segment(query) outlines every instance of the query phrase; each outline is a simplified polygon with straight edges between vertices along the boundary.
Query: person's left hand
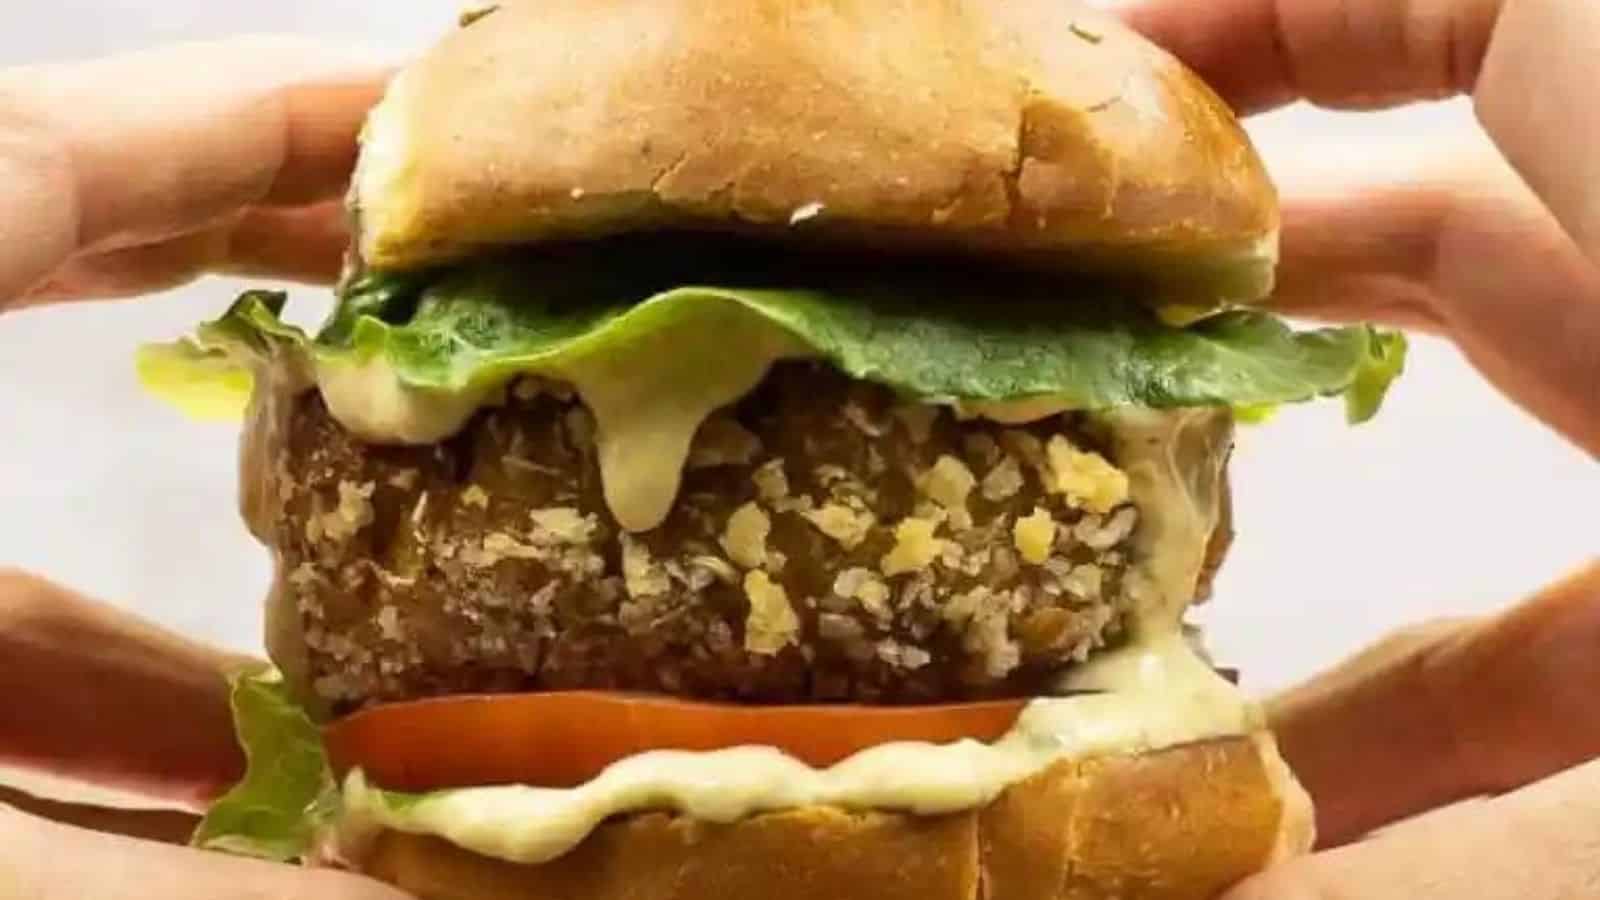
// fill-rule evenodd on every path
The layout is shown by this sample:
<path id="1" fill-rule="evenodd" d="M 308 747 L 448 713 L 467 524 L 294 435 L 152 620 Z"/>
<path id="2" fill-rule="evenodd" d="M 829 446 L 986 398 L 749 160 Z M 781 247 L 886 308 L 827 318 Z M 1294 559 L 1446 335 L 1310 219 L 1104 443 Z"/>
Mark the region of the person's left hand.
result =
<path id="1" fill-rule="evenodd" d="M 290 39 L 259 38 L 183 46 L 86 62 L 0 69 L 0 311 L 34 303 L 144 294 L 210 272 L 240 272 L 271 278 L 328 282 L 337 276 L 348 237 L 343 204 L 366 114 L 384 91 L 391 70 L 329 46 Z M 37 579 L 0 570 L 0 696 L 14 699 L 0 722 L 0 763 L 41 768 L 189 804 L 204 803 L 232 781 L 240 767 L 225 698 L 224 672 L 243 662 L 159 631 Z"/>
<path id="2" fill-rule="evenodd" d="M 166 808 L 129 810 L 44 799 L 0 783 L 0 896 L 45 899 L 94 897 L 103 900 L 257 900 L 268 897 L 311 897 L 344 900 L 407 900 L 400 892 L 371 880 L 338 871 L 298 868 L 181 847 L 197 822 L 194 813 L 237 780 L 245 764 L 232 729 L 226 674 L 252 661 L 197 644 L 43 580 L 17 571 L 0 570 L 0 740 L 0 767 L 113 790 L 124 795 L 160 802 Z"/>
<path id="3" fill-rule="evenodd" d="M 84 63 L 0 70 L 0 312 L 47 302 L 153 293 L 212 271 L 324 283 L 337 277 L 348 238 L 342 202 L 366 112 L 382 94 L 389 70 L 317 44 L 258 39 L 189 46 Z M 132 812 L 46 800 L 0 784 L 0 880 L 5 896 L 185 900 L 306 896 L 363 900 L 405 900 L 399 892 L 367 879 L 329 870 L 308 870 L 169 846 L 186 840 L 198 810 L 237 780 L 244 763 L 232 729 L 225 675 L 248 660 L 200 646 L 24 573 L 0 570 L 0 766 L 115 789 L 177 808 Z"/>
<path id="4" fill-rule="evenodd" d="M 320 44 L 283 39 L 250 39 L 217 44 L 192 45 L 89 62 L 0 70 L 0 180 L 6 196 L 0 207 L 0 311 L 50 301 L 128 296 L 168 288 L 210 271 L 284 279 L 323 282 L 336 278 L 348 238 L 342 199 L 356 158 L 357 139 L 365 114 L 381 95 L 390 70 Z"/>
<path id="5" fill-rule="evenodd" d="M 7 714 L 0 716 L 0 767 L 39 773 L 154 800 L 173 807 L 198 810 L 221 794 L 243 774 L 244 761 L 234 736 L 228 697 L 228 674 L 253 664 L 253 660 L 200 645 L 38 577 L 0 568 L 0 693 Z"/>

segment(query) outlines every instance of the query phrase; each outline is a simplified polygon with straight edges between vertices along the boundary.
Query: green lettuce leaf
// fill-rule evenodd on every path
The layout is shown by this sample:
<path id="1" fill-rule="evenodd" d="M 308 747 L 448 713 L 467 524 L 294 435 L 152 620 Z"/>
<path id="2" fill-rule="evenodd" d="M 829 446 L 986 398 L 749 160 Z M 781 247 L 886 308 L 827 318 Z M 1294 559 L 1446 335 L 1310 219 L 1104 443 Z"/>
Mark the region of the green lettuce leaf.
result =
<path id="1" fill-rule="evenodd" d="M 166 398 L 186 415 L 198 421 L 237 421 L 247 408 L 253 381 L 252 374 L 227 356 L 207 349 L 192 338 L 165 344 L 148 345 L 140 348 L 136 360 L 137 375 L 141 383 L 155 395 Z"/>
<path id="2" fill-rule="evenodd" d="M 198 847 L 282 861 L 298 860 L 308 852 L 320 828 L 334 821 L 338 810 L 338 794 L 317 728 L 289 695 L 280 675 L 274 670 L 238 674 L 232 679 L 231 702 L 237 736 L 248 760 L 245 778 L 213 804 L 193 834 L 191 843 Z"/>
<path id="3" fill-rule="evenodd" d="M 522 373 L 559 375 L 599 362 L 614 369 L 624 359 L 627 376 L 662 384 L 780 346 L 825 359 L 852 377 L 882 383 L 910 397 L 936 402 L 1017 400 L 1049 397 L 1068 408 L 1231 406 L 1255 410 L 1327 396 L 1344 396 L 1351 422 L 1375 415 L 1390 384 L 1404 367 L 1404 337 L 1362 326 L 1297 332 L 1263 311 L 1231 311 L 1179 328 L 1139 304 L 1083 287 L 1066 296 L 1060 284 L 1025 278 L 996 282 L 956 270 L 885 271 L 840 263 L 801 265 L 707 259 L 703 253 L 622 253 L 610 258 L 593 248 L 480 262 L 445 272 L 401 277 L 374 275 L 352 283 L 315 339 L 281 321 L 283 294 L 247 292 L 221 319 L 202 328 L 193 347 L 242 359 L 284 352 L 303 354 L 317 362 L 384 363 L 405 387 L 450 395 L 480 395 Z M 185 387 L 185 378 L 168 377 L 156 390 Z"/>

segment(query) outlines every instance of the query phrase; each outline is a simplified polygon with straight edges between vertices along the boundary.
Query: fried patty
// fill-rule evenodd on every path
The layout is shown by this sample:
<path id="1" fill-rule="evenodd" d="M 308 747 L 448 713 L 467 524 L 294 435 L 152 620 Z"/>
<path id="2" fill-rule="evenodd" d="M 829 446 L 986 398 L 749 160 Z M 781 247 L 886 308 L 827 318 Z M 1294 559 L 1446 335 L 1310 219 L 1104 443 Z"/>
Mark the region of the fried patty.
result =
<path id="1" fill-rule="evenodd" d="M 603 501 L 592 417 L 562 385 L 526 380 L 449 441 L 428 447 L 373 446 L 355 439 L 333 420 L 314 390 L 294 398 L 285 443 L 272 476 L 267 532 L 285 572 L 284 588 L 302 625 L 313 689 L 336 712 L 379 702 L 457 693 L 574 689 L 637 690 L 711 699 L 780 703 L 808 702 L 925 703 L 1034 693 L 1060 670 L 1123 638 L 1129 602 L 1124 582 L 1140 514 L 1126 499 L 1126 478 L 1106 461 L 1091 422 L 1067 416 L 1020 428 L 957 419 L 947 408 L 900 405 L 885 388 L 851 380 L 820 364 L 785 363 L 740 404 L 709 419 L 696 435 L 678 502 L 662 526 L 640 535 L 621 531 Z"/>

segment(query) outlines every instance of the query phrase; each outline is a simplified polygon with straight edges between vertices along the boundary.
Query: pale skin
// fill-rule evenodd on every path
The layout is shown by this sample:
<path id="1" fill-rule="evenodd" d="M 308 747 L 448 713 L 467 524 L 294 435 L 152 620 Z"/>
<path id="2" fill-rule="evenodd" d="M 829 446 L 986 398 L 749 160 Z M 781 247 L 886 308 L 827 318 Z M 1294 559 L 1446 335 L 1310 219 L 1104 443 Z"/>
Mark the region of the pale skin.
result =
<path id="1" fill-rule="evenodd" d="M 1506 395 L 1591 454 L 1600 451 L 1600 107 L 1590 102 L 1600 62 L 1600 7 L 1587 0 L 1146 0 L 1125 9 L 1129 20 L 1190 63 L 1244 113 L 1304 97 L 1325 106 L 1366 108 L 1467 93 L 1501 157 L 1427 149 L 1425 177 L 1334 188 L 1282 175 L 1285 228 L 1280 308 L 1335 320 L 1381 320 L 1451 337 Z M 1269 705 L 1285 753 L 1319 803 L 1320 851 L 1236 887 L 1229 900 L 1405 897 L 1542 898 L 1593 896 L 1600 874 L 1600 698 L 1600 558 L 1497 617 L 1436 623 L 1402 632 Z M 347 237 L 336 205 L 354 158 L 354 136 L 386 73 L 301 44 L 246 42 L 0 75 L 0 309 L 151 292 L 213 270 L 324 283 L 334 276 Z M 0 764 L 29 766 L 190 805 L 209 799 L 239 771 L 219 676 L 243 661 L 166 633 L 19 571 L 0 574 L 0 690 L 40 714 L 0 718 Z M 185 900 L 276 897 L 397 898 L 393 890 L 335 872 L 315 873 L 170 847 L 189 824 L 183 816 L 110 814 L 0 792 L 0 874 L 37 899 Z M 138 103 L 118 86 L 140 85 Z"/>
<path id="2" fill-rule="evenodd" d="M 188 47 L 96 63 L 0 72 L 0 310 L 85 298 L 145 294 L 214 270 L 325 283 L 337 274 L 345 234 L 338 203 L 355 157 L 355 138 L 364 112 L 380 94 L 388 72 L 319 47 L 284 41 L 245 41 L 222 46 Z M 24 573 L 0 571 L 0 691 L 13 700 L 0 718 L 0 765 L 42 770 L 197 809 L 236 778 L 243 764 L 232 736 L 223 675 L 246 661 L 186 640 Z M 7 897 L 117 900 L 405 900 L 397 890 L 343 872 L 295 868 L 180 847 L 195 819 L 184 813 L 122 813 L 43 801 L 0 788 L 0 882 Z"/>

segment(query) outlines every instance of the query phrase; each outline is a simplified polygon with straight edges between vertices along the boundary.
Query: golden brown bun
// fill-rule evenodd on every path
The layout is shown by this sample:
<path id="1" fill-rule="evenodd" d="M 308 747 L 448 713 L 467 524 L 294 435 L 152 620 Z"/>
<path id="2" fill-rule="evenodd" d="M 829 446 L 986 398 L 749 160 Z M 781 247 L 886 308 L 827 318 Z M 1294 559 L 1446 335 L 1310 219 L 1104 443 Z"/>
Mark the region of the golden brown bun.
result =
<path id="1" fill-rule="evenodd" d="M 1278 225 L 1277 197 L 1249 140 L 1224 102 L 1174 59 L 1105 14 L 1061 0 L 592 0 L 580 3 L 510 3 L 449 36 L 398 79 L 368 129 L 354 198 L 361 217 L 360 252 L 376 268 L 403 268 L 456 259 L 482 248 L 666 227 L 712 229 L 1025 257 L 1051 267 L 1129 269 L 1176 289 L 1174 299 L 1258 300 L 1271 286 Z"/>
<path id="2" fill-rule="evenodd" d="M 985 809 L 935 818 L 810 808 L 755 817 L 733 825 L 710 825 L 662 814 L 641 815 L 604 825 L 575 850 L 546 864 L 526 867 L 479 857 L 440 840 L 389 832 L 378 838 L 367 871 L 425 900 L 956 900 L 1208 900 L 1235 881 L 1310 845 L 1310 805 L 1283 765 L 1269 737 L 1223 739 L 1141 755 L 1063 763 L 1010 789 Z"/>

